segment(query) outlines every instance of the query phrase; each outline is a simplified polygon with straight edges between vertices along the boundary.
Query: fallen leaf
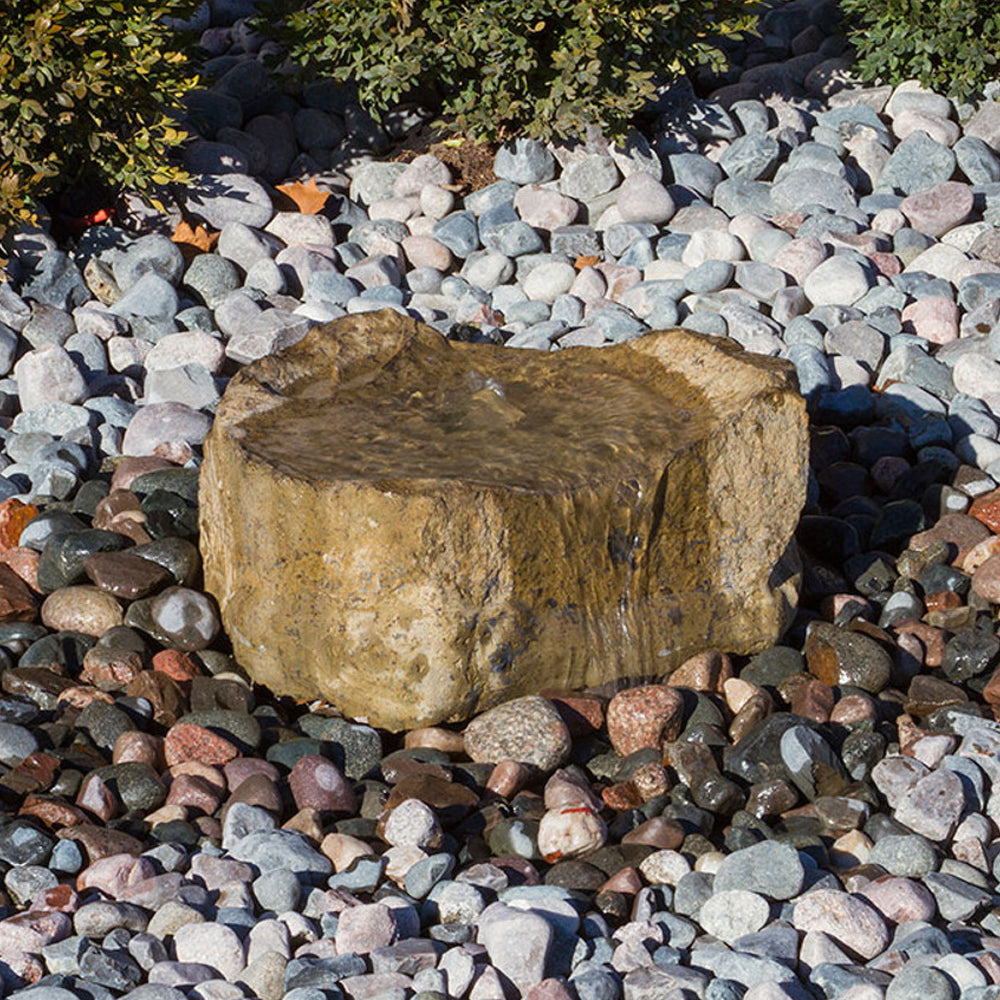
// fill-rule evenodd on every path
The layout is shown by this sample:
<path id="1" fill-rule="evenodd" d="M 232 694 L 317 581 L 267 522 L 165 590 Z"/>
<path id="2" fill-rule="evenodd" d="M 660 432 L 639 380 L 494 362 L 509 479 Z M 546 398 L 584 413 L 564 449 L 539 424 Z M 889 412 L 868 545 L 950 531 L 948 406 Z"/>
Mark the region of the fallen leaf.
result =
<path id="1" fill-rule="evenodd" d="M 277 185 L 277 190 L 292 200 L 302 214 L 316 214 L 322 210 L 330 196 L 331 192 L 319 190 L 314 178 L 310 178 L 306 183 L 296 182 L 283 185 Z"/>
<path id="2" fill-rule="evenodd" d="M 593 267 L 600 263 L 600 258 L 596 255 L 579 255 L 574 262 L 574 266 L 576 269 L 581 270 L 586 267 Z"/>
<path id="3" fill-rule="evenodd" d="M 187 222 L 182 220 L 177 226 L 170 239 L 179 245 L 185 257 L 190 257 L 198 253 L 211 251 L 219 237 L 219 232 L 210 232 L 204 227 L 200 225 L 192 226 Z"/>

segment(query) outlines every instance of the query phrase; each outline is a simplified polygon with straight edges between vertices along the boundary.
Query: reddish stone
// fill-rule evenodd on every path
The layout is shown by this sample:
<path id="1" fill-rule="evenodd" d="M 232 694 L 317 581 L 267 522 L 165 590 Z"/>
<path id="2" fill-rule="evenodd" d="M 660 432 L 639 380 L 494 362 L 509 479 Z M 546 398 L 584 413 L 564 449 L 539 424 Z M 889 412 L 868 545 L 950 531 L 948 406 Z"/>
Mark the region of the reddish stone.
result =
<path id="1" fill-rule="evenodd" d="M 902 273 L 903 266 L 901 260 L 894 254 L 883 251 L 877 251 L 867 255 L 874 265 L 880 274 L 890 278 Z"/>
<path id="2" fill-rule="evenodd" d="M 202 814 L 209 815 L 215 812 L 221 802 L 221 796 L 217 788 L 212 786 L 205 778 L 195 775 L 181 774 L 171 782 L 165 805 L 179 805 Z"/>
<path id="3" fill-rule="evenodd" d="M 8 566 L 19 576 L 34 594 L 41 594 L 37 581 L 37 573 L 40 560 L 40 553 L 27 547 L 14 547 L 5 551 L 0 551 L 0 563 Z"/>
<path id="4" fill-rule="evenodd" d="M 198 831 L 199 835 L 208 839 L 217 845 L 221 843 L 222 835 L 222 827 L 220 821 L 213 817 L 209 816 L 196 816 L 191 821 L 191 825 Z M 320 838 L 316 836 L 317 843 Z"/>
<path id="5" fill-rule="evenodd" d="M 548 978 L 529 988 L 523 995 L 523 1000 L 572 1000 L 574 995 L 560 979 Z M 628 890 L 615 890 L 619 892 Z"/>
<path id="6" fill-rule="evenodd" d="M 116 741 L 112 756 L 112 763 L 139 762 L 144 763 L 159 772 L 166 766 L 163 753 L 163 739 L 154 735 L 137 731 L 128 731 L 121 734 Z"/>
<path id="7" fill-rule="evenodd" d="M 522 762 L 516 761 L 502 761 L 495 765 L 486 783 L 485 789 L 500 798 L 510 798 L 526 786 L 531 776 L 531 768 Z"/>
<path id="8" fill-rule="evenodd" d="M 792 713 L 811 719 L 820 724 L 824 724 L 829 721 L 831 712 L 834 706 L 835 698 L 834 689 L 814 678 L 810 678 L 797 687 L 791 700 L 790 706 Z"/>
<path id="9" fill-rule="evenodd" d="M 29 622 L 36 619 L 38 608 L 37 600 L 25 581 L 8 565 L 0 562 L 0 622 L 21 621 Z"/>
<path id="10" fill-rule="evenodd" d="M 925 606 L 928 612 L 954 609 L 962 606 L 962 599 L 959 594 L 953 591 L 937 591 L 925 595 L 924 600 Z"/>
<path id="11" fill-rule="evenodd" d="M 277 767 L 272 763 L 261 758 L 247 757 L 240 757 L 224 765 L 223 770 L 228 788 L 236 790 L 241 783 L 252 775 L 259 774 L 266 776 L 271 782 L 276 783 L 280 779 L 281 775 Z"/>
<path id="12" fill-rule="evenodd" d="M 60 692 L 58 701 L 60 705 L 67 705 L 77 709 L 82 709 L 94 702 L 113 703 L 114 699 L 110 694 L 92 686 L 84 684 L 80 685 L 72 685 L 65 688 Z"/>
<path id="13" fill-rule="evenodd" d="M 639 766 L 633 773 L 631 781 L 645 803 L 667 791 L 671 788 L 667 769 L 660 764 L 653 761 Z"/>
<path id="14" fill-rule="evenodd" d="M 356 798 L 352 786 L 333 762 L 320 754 L 304 755 L 295 763 L 287 779 L 297 809 L 312 809 L 322 812 L 353 814 L 357 805 Z"/>
<path id="15" fill-rule="evenodd" d="M 142 697 L 149 701 L 153 708 L 154 721 L 165 728 L 170 728 L 187 711 L 187 700 L 180 685 L 166 673 L 155 670 L 147 670 L 142 672 L 128 684 L 125 692 L 132 697 Z"/>
<path id="16" fill-rule="evenodd" d="M 143 659 L 139 651 L 117 650 L 102 646 L 95 646 L 86 652 L 80 678 L 83 683 L 92 685 L 104 691 L 121 691 L 143 671 Z"/>
<path id="17" fill-rule="evenodd" d="M 117 899 L 126 887 L 152 877 L 156 874 L 156 869 L 150 858 L 136 857 L 129 853 L 122 853 L 103 857 L 91 863 L 77 876 L 76 888 L 79 893 L 89 889 L 96 889 L 113 899 Z"/>
<path id="18" fill-rule="evenodd" d="M 117 797 L 97 773 L 91 773 L 84 778 L 76 799 L 76 804 L 89 812 L 105 823 L 120 813 L 121 809 L 121 804 Z"/>
<path id="19" fill-rule="evenodd" d="M 145 597 L 171 582 L 173 578 L 169 570 L 149 560 L 127 552 L 95 552 L 85 560 L 84 569 L 91 581 L 101 590 L 118 598 L 131 601 Z"/>
<path id="20" fill-rule="evenodd" d="M 831 709 L 829 721 L 834 724 L 845 725 L 853 725 L 865 721 L 876 721 L 877 713 L 874 700 L 866 694 L 852 694 L 840 698 Z"/>
<path id="21" fill-rule="evenodd" d="M 610 808 L 617 811 L 624 811 L 640 807 L 644 801 L 640 792 L 633 782 L 627 781 L 604 787 L 600 792 L 604 803 Z"/>
<path id="22" fill-rule="evenodd" d="M 838 615 L 850 604 L 858 604 L 862 609 L 862 614 L 870 614 L 872 610 L 870 602 L 859 595 L 851 594 L 834 594 L 823 598 L 820 604 L 820 613 L 825 621 L 834 622 Z"/>
<path id="23" fill-rule="evenodd" d="M 629 895 L 635 895 L 643 886 L 643 881 L 637 870 L 632 867 L 625 867 L 616 872 L 599 887 L 598 892 L 617 892 Z"/>
<path id="24" fill-rule="evenodd" d="M 175 463 L 163 458 L 151 456 L 129 456 L 120 459 L 116 464 L 111 483 L 111 491 L 122 490 L 128 490 L 135 478 L 151 471 L 176 467 Z"/>
<path id="25" fill-rule="evenodd" d="M 60 884 L 42 890 L 32 902 L 32 909 L 36 911 L 51 910 L 66 913 L 74 913 L 79 905 L 79 900 L 75 891 L 68 884 Z"/>
<path id="26" fill-rule="evenodd" d="M 898 633 L 913 636 L 921 642 L 925 651 L 924 662 L 928 667 L 937 667 L 941 665 L 945 646 L 948 638 L 947 632 L 914 619 L 908 619 L 893 624 L 893 630 Z"/>
<path id="27" fill-rule="evenodd" d="M 968 509 L 968 514 L 980 521 L 995 533 L 1000 533 L 1000 489 L 995 489 L 976 498 Z"/>
<path id="28" fill-rule="evenodd" d="M 162 672 L 180 684 L 190 681 L 196 676 L 201 675 L 202 671 L 195 661 L 186 653 L 176 650 L 169 649 L 155 653 L 152 659 L 153 670 Z"/>
<path id="29" fill-rule="evenodd" d="M 696 691 L 721 693 L 725 682 L 734 676 L 732 662 L 728 655 L 717 650 L 709 650 L 696 655 L 688 659 L 672 672 L 666 682 L 669 686 L 689 688 Z"/>
<path id="30" fill-rule="evenodd" d="M 190 723 L 176 723 L 167 732 L 164 742 L 164 756 L 168 766 L 191 760 L 197 760 L 207 764 L 221 765 L 239 756 L 239 750 L 232 742 L 204 727 Z"/>
<path id="31" fill-rule="evenodd" d="M 972 589 L 977 595 L 993 604 L 1000 604 L 1000 552 L 985 561 L 974 573 L 972 579 Z"/>
<path id="32" fill-rule="evenodd" d="M 983 523 L 966 514 L 947 514 L 942 516 L 932 528 L 914 535 L 910 540 L 909 547 L 918 552 L 928 548 L 937 542 L 942 541 L 947 545 L 951 564 L 958 566 L 973 547 L 990 536 L 991 532 Z"/>
<path id="33" fill-rule="evenodd" d="M 404 739 L 404 748 L 426 747 L 439 750 L 453 756 L 464 756 L 464 740 L 461 733 L 439 727 L 424 727 L 408 731 Z"/>
<path id="34" fill-rule="evenodd" d="M 10 773 L 29 778 L 34 782 L 36 789 L 41 790 L 49 789 L 61 765 L 61 760 L 42 751 L 34 751 L 15 766 Z"/>
<path id="35" fill-rule="evenodd" d="M 993 952 L 987 951 L 976 954 L 972 960 L 980 967 L 991 984 L 1000 984 L 1000 954 Z"/>
<path id="36" fill-rule="evenodd" d="M 539 885 L 542 880 L 536 868 L 528 860 L 517 857 L 505 857 L 492 857 L 487 859 L 489 863 L 503 870 L 508 877 L 509 885 Z"/>
<path id="37" fill-rule="evenodd" d="M 153 447 L 153 456 L 162 458 L 177 466 L 183 466 L 194 457 L 194 452 L 190 444 L 184 441 L 168 441 L 159 443 Z"/>
<path id="38" fill-rule="evenodd" d="M 0 551 L 5 551 L 17 546 L 22 532 L 27 523 L 40 512 L 34 504 L 26 504 L 15 498 L 10 498 L 0 503 Z"/>
<path id="39" fill-rule="evenodd" d="M 600 730 L 604 722 L 604 701 L 595 696 L 563 691 L 547 690 L 539 693 L 553 704 L 574 739 L 592 735 Z"/>
<path id="40" fill-rule="evenodd" d="M 82 810 L 65 802 L 61 798 L 27 795 L 18 812 L 18 816 L 29 817 L 36 819 L 48 828 L 57 830 L 90 823 L 90 817 Z"/>
<path id="41" fill-rule="evenodd" d="M 58 831 L 58 838 L 74 840 L 83 849 L 87 860 L 90 863 L 115 854 L 129 853 L 138 856 L 146 847 L 141 841 L 121 831 L 85 823 Z"/>
<path id="42" fill-rule="evenodd" d="M 662 816 L 657 816 L 645 821 L 622 837 L 622 844 L 638 844 L 650 846 L 659 849 L 676 850 L 681 846 L 685 837 L 684 829 L 678 821 Z"/>
<path id="43" fill-rule="evenodd" d="M 228 798 L 222 814 L 223 820 L 230 805 L 239 802 L 265 809 L 277 816 L 281 814 L 283 806 L 281 794 L 276 779 L 264 773 L 252 773 L 238 784 Z"/>
<path id="44" fill-rule="evenodd" d="M 684 698 L 679 691 L 666 685 L 647 685 L 620 691 L 614 696 L 608 706 L 606 719 L 608 736 L 615 751 L 622 756 L 626 756 L 640 749 L 647 748 L 660 749 L 664 743 L 674 741 L 680 733 L 683 723 Z"/>
<path id="45" fill-rule="evenodd" d="M 16 914 L 0 921 L 0 954 L 5 962 L 9 962 L 9 958 L 17 955 L 38 953 L 47 945 L 64 939 L 72 933 L 72 922 L 66 914 L 56 911 L 35 912 L 30 911 Z"/>
<path id="46" fill-rule="evenodd" d="M 990 677 L 982 692 L 982 696 L 987 703 L 995 707 L 1000 705 L 1000 667 L 998 667 Z"/>
<path id="47" fill-rule="evenodd" d="M 452 780 L 451 770 L 440 765 L 405 757 L 395 757 L 382 762 L 381 767 L 383 779 L 389 784 L 395 784 L 409 777 L 420 775 L 426 775 L 448 781 Z"/>
<path id="48" fill-rule="evenodd" d="M 1000 552 L 1000 536 L 993 535 L 975 545 L 963 558 L 960 567 L 964 572 L 971 575 L 992 556 Z"/>
<path id="49" fill-rule="evenodd" d="M 173 781 L 182 776 L 191 776 L 199 778 L 211 788 L 214 794 L 221 797 L 226 794 L 229 786 L 223 770 L 218 767 L 205 764 L 199 761 L 188 761 L 172 766 L 163 777 L 168 785 Z"/>

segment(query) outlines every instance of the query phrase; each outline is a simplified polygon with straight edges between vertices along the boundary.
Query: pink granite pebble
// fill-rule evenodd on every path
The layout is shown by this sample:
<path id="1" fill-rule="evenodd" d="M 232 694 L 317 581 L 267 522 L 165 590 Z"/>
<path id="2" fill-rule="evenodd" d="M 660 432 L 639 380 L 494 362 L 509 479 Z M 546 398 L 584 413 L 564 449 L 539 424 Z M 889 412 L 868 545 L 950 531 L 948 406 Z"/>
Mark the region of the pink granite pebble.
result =
<path id="1" fill-rule="evenodd" d="M 646 747 L 659 749 L 664 743 L 676 741 L 682 727 L 684 702 L 682 694 L 676 689 L 663 685 L 648 685 L 620 691 L 613 697 L 607 708 L 607 727 L 609 739 L 616 752 L 624 756 Z"/>
<path id="2" fill-rule="evenodd" d="M 338 954 L 352 953 L 366 955 L 375 950 L 395 943 L 398 935 L 396 919 L 391 908 L 380 902 L 349 907 L 340 913 L 335 934 L 335 940 Z"/>
<path id="3" fill-rule="evenodd" d="M 913 333 L 934 344 L 944 344 L 956 340 L 959 335 L 959 313 L 957 304 L 951 299 L 944 296 L 929 296 L 917 300 L 904 307 L 901 315 L 904 331 Z"/>
<path id="4" fill-rule="evenodd" d="M 899 207 L 913 229 L 932 237 L 937 238 L 966 221 L 973 210 L 973 193 L 970 185 L 952 181 L 944 181 L 929 189 L 906 196 Z"/>
<path id="5" fill-rule="evenodd" d="M 883 917 L 868 901 L 858 896 L 831 889 L 818 889 L 799 898 L 793 911 L 793 926 L 801 932 L 821 931 L 837 942 L 866 959 L 870 959 L 884 950 L 889 941 L 889 934 Z"/>

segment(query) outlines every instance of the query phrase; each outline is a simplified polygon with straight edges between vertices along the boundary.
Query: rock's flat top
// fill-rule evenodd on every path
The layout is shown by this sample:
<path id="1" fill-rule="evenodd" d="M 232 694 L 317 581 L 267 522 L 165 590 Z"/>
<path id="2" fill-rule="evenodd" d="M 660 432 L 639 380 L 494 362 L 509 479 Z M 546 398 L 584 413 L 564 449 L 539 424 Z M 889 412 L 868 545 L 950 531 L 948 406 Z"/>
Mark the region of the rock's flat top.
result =
<path id="1" fill-rule="evenodd" d="M 664 331 L 606 349 L 573 348 L 551 354 L 517 352 L 490 345 L 473 345 L 445 340 L 435 331 L 386 312 L 378 322 L 366 323 L 363 338 L 336 340 L 330 333 L 314 332 L 279 361 L 264 359 L 240 376 L 241 390 L 250 387 L 268 409 L 265 414 L 252 410 L 252 428 L 240 442 L 246 453 L 285 473 L 333 481 L 352 480 L 391 484 L 393 489 L 419 489 L 418 483 L 457 479 L 474 487 L 554 491 L 624 476 L 634 467 L 646 468 L 665 451 L 681 451 L 711 428 L 719 404 L 737 412 L 747 395 L 790 386 L 788 366 L 765 357 L 744 354 L 725 341 L 680 330 Z M 683 377 L 708 363 L 718 366 L 713 374 L 729 391 Z M 225 417 L 248 404 L 227 398 L 220 411 Z M 329 363 L 328 372 L 317 378 L 315 370 Z M 637 363 L 636 354 L 647 356 L 649 363 Z"/>

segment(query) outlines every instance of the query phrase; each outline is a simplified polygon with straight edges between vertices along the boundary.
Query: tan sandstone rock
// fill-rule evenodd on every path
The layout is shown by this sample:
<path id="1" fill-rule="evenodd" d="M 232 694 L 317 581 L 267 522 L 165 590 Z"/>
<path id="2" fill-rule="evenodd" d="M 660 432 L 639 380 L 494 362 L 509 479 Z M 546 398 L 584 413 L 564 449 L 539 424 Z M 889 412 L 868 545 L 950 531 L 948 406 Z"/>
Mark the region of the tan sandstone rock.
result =
<path id="1" fill-rule="evenodd" d="M 452 342 L 417 322 L 387 311 L 346 317 L 309 333 L 299 344 L 249 365 L 230 381 L 206 445 L 201 484 L 201 536 L 206 588 L 216 596 L 239 663 L 277 693 L 329 700 L 346 714 L 394 730 L 466 718 L 498 702 L 549 688 L 573 689 L 631 676 L 661 677 L 706 647 L 746 655 L 771 644 L 787 626 L 797 593 L 797 561 L 791 537 L 804 500 L 807 470 L 806 411 L 787 363 L 741 352 L 734 343 L 673 329 L 602 349 L 574 348 L 550 354 Z"/>

